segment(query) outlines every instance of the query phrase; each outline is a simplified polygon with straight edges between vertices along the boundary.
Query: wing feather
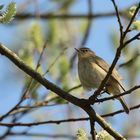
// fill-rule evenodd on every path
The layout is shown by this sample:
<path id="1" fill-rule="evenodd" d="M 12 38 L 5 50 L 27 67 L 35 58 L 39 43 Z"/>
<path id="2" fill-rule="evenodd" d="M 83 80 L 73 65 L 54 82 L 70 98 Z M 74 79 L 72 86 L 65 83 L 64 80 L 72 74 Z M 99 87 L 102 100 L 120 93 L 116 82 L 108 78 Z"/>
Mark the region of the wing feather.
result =
<path id="1" fill-rule="evenodd" d="M 108 72 L 110 66 L 108 65 L 110 64 L 108 64 L 101 58 L 97 56 L 96 57 L 95 55 L 96 59 L 94 59 L 95 63 L 100 67 L 106 72 Z M 125 91 L 125 90 L 121 83 L 119 82 L 122 78 L 119 74 L 115 68 L 114 69 L 111 75 L 112 78 L 115 79 L 122 89 Z"/>

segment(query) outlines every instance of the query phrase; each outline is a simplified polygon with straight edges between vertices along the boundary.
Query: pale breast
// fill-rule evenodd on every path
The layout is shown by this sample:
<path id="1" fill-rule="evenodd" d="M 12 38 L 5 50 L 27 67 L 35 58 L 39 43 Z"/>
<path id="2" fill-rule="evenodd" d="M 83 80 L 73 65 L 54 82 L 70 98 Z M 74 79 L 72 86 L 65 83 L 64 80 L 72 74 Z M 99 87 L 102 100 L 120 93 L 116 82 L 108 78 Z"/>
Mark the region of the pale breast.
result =
<path id="1" fill-rule="evenodd" d="M 101 82 L 104 78 L 106 74 L 106 72 L 96 64 L 95 63 L 85 62 L 81 63 L 83 62 L 78 62 L 78 70 L 79 78 L 83 87 L 86 89 L 90 89 L 99 87 L 99 86 Z"/>

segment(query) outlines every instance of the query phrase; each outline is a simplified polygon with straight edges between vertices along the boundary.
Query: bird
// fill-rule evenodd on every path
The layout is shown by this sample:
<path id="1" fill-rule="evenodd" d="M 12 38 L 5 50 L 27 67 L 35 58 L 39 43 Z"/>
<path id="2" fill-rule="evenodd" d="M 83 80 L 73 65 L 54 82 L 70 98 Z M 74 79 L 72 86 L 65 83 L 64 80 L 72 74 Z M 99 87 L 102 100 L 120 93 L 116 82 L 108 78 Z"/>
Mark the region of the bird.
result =
<path id="1" fill-rule="evenodd" d="M 89 90 L 93 90 L 91 89 L 97 88 L 99 87 L 102 81 L 105 77 L 106 76 L 108 71 L 110 67 L 110 66 L 105 60 L 98 56 L 97 56 L 95 52 L 88 48 L 84 47 L 82 48 L 78 48 L 80 49 L 75 48 L 78 54 L 78 73 L 81 84 L 82 85 L 84 89 Z M 107 93 L 111 94 L 112 95 L 118 95 L 125 91 L 125 90 L 121 82 L 122 78 L 120 74 L 119 74 L 115 68 L 114 68 L 111 75 L 110 76 L 106 84 L 106 89 Z M 123 107 L 125 112 L 128 114 L 129 114 L 129 108 L 126 102 L 122 96 L 116 98 L 120 101 L 120 102 Z"/>

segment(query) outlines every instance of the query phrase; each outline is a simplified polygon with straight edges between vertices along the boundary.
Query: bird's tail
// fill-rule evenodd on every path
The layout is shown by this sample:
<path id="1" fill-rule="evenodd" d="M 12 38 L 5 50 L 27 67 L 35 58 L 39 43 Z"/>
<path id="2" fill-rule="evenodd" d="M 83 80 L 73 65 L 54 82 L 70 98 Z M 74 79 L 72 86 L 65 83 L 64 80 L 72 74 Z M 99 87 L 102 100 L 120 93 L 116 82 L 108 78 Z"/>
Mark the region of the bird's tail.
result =
<path id="1" fill-rule="evenodd" d="M 124 97 L 120 97 L 118 98 L 123 107 L 125 112 L 128 114 L 129 114 L 129 108 L 127 104 L 123 98 Z"/>
<path id="2" fill-rule="evenodd" d="M 125 90 L 123 86 L 121 84 L 119 80 L 118 82 L 115 78 L 113 82 L 109 82 L 111 83 L 111 85 L 107 87 L 108 92 L 113 94 L 114 95 L 118 95 L 124 92 Z M 118 97 L 117 99 L 119 100 L 123 107 L 125 112 L 128 114 L 129 114 L 129 108 L 123 97 Z"/>

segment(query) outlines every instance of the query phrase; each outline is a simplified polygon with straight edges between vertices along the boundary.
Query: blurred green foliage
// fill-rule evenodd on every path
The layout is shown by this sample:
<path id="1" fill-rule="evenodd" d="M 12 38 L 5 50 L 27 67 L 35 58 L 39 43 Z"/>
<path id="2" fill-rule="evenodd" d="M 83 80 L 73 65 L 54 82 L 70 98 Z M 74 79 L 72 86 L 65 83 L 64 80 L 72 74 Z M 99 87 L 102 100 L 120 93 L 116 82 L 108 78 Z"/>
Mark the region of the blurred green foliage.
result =
<path id="1" fill-rule="evenodd" d="M 27 63 L 28 63 L 29 66 L 35 69 L 36 69 L 37 63 L 38 63 L 38 59 L 44 44 L 43 43 L 43 34 L 42 29 L 39 23 L 37 22 L 33 22 L 30 29 L 28 30 L 27 35 L 25 39 L 25 42 L 27 42 L 22 44 L 27 44 L 23 46 L 23 47 L 18 50 L 18 54 L 22 60 L 23 60 Z M 37 85 L 37 82 L 35 81 L 34 80 L 30 88 L 30 89 L 34 89 L 33 90 L 31 95 L 32 99 L 36 100 L 40 99 L 39 98 L 37 90 L 38 90 L 39 86 L 35 86 Z M 28 85 L 30 82 L 30 77 L 25 77 L 25 84 L 24 88 L 28 87 Z M 43 69 L 41 65 L 40 65 L 38 69 L 36 70 L 39 71 L 41 74 L 43 71 Z M 38 54 L 37 61 L 36 58 L 36 54 L 35 56 L 36 52 Z"/>
<path id="2" fill-rule="evenodd" d="M 97 140 L 113 140 L 113 137 L 105 131 L 103 130 L 99 132 L 98 132 L 97 136 Z"/>
<path id="3" fill-rule="evenodd" d="M 130 86 L 132 86 L 135 82 L 140 71 L 140 65 L 139 60 L 140 62 L 140 56 L 139 58 L 140 52 L 139 47 L 135 47 L 140 45 L 136 43 L 134 44 L 129 45 L 122 50 L 122 55 L 124 59 L 124 62 L 119 65 L 119 69 L 120 68 L 126 69 L 125 70 L 128 74 L 128 81 Z M 112 32 L 111 35 L 111 40 L 113 43 L 114 48 L 117 48 L 119 45 L 119 37 L 117 33 L 118 32 Z M 128 39 L 129 39 L 129 37 L 125 38 Z"/>
<path id="4" fill-rule="evenodd" d="M 39 68 L 39 72 L 43 74 L 46 73 L 46 74 L 50 79 L 56 83 L 58 83 L 60 87 L 66 91 L 73 87 L 73 86 L 77 86 L 80 82 L 79 83 L 78 77 L 73 76 L 73 68 L 70 67 L 70 59 L 75 52 L 73 42 L 78 41 L 81 37 L 77 38 L 77 40 L 74 40 L 81 30 L 81 35 L 84 34 L 87 24 L 86 19 L 85 22 L 79 22 L 79 28 L 75 28 L 75 24 L 77 24 L 77 22 L 71 21 L 66 21 L 54 19 L 47 22 L 47 25 L 41 26 L 43 25 L 39 22 L 34 22 L 29 26 L 29 29 L 26 28 L 26 33 L 24 36 L 25 40 L 24 38 L 22 45 L 23 47 L 18 50 L 18 55 L 29 65 L 33 68 L 35 69 L 39 55 L 40 55 L 42 48 L 44 44 L 44 40 L 47 40 L 47 46 L 42 59 L 41 64 Z M 40 85 L 38 84 L 34 81 L 30 89 L 32 100 L 33 98 L 36 102 L 37 101 L 41 98 L 39 94 Z M 66 103 L 66 101 L 61 98 L 57 97 L 53 102 L 58 103 Z M 53 99 L 54 95 L 50 92 L 47 92 L 46 96 L 46 100 L 50 98 L 51 96 Z M 25 81 L 25 88 L 29 84 L 30 78 L 26 76 Z"/>
<path id="5" fill-rule="evenodd" d="M 48 20 L 42 27 L 42 23 L 38 21 L 32 21 L 32 25 L 25 26 L 26 31 L 23 35 L 25 39 L 21 42 L 22 46 L 18 51 L 18 55 L 30 66 L 35 69 L 36 69 L 37 62 L 44 44 L 44 40 L 48 40 L 47 46 L 42 59 L 41 64 L 38 70 L 43 75 L 46 71 L 46 78 L 53 82 L 66 91 L 70 90 L 73 86 L 77 86 L 80 83 L 75 71 L 75 67 L 70 67 L 70 60 L 75 52 L 73 48 L 81 41 L 82 36 L 84 36 L 88 23 L 87 19 L 81 21 L 76 19 L 77 21 L 52 19 L 53 20 Z M 139 47 L 134 47 L 140 44 L 132 44 L 125 48 L 122 53 L 124 59 L 124 63 L 120 64 L 120 68 L 124 68 L 127 73 L 128 73 L 129 83 L 131 86 L 135 82 L 140 70 L 139 55 Z M 59 97 L 51 91 L 45 91 L 45 96 L 41 96 L 40 93 L 41 86 L 34 80 L 29 90 L 31 97 L 35 102 L 42 100 L 53 101 L 53 103 L 62 104 L 67 103 L 66 101 Z M 55 3 L 57 3 L 60 8 L 56 14 L 63 13 L 67 14 L 70 10 L 72 5 L 74 4 L 75 0 L 51 0 Z M 15 10 L 16 4 L 12 3 L 8 5 L 6 12 L 3 13 L 2 18 L 0 18 L 0 23 L 7 23 L 12 20 L 12 19 L 15 14 Z M 118 32 L 114 31 L 111 35 L 111 40 L 115 49 L 119 46 L 119 39 Z M 79 129 L 77 135 L 77 140 L 88 140 L 86 133 L 83 129 Z M 98 140 L 112 140 L 111 136 L 104 132 L 98 132 Z M 74 91 L 70 93 L 76 95 L 74 96 L 82 97 L 83 89 L 81 88 Z M 29 85 L 30 81 L 30 77 L 26 76 L 24 80 L 24 90 Z M 108 106 L 104 106 L 104 112 L 112 111 L 112 105 Z M 3 5 L 0 5 L 0 11 L 3 9 Z"/>
<path id="6" fill-rule="evenodd" d="M 76 134 L 77 138 L 77 140 L 88 140 L 87 134 L 86 133 L 84 129 L 80 128 L 79 128 L 77 132 L 77 136 Z"/>
<path id="7" fill-rule="evenodd" d="M 41 49 L 43 45 L 43 32 L 41 27 L 39 23 L 35 22 L 36 23 L 33 23 L 31 28 L 29 32 L 29 42 L 30 40 L 33 44 L 34 48 L 36 48 L 40 50 L 41 50 Z"/>
<path id="8" fill-rule="evenodd" d="M 60 5 L 61 9 L 61 10 L 58 11 L 60 12 L 64 12 L 68 11 L 73 4 L 74 4 L 75 0 L 51 0 L 54 2 Z"/>
<path id="9" fill-rule="evenodd" d="M 16 3 L 15 2 L 11 2 L 11 4 L 10 2 L 6 8 L 6 11 L 2 13 L 2 15 L 0 17 L 0 23 L 5 24 L 9 23 L 13 18 L 15 16 L 16 12 Z M 0 5 L 0 13 L 2 9 L 3 9 L 4 5 Z"/>

